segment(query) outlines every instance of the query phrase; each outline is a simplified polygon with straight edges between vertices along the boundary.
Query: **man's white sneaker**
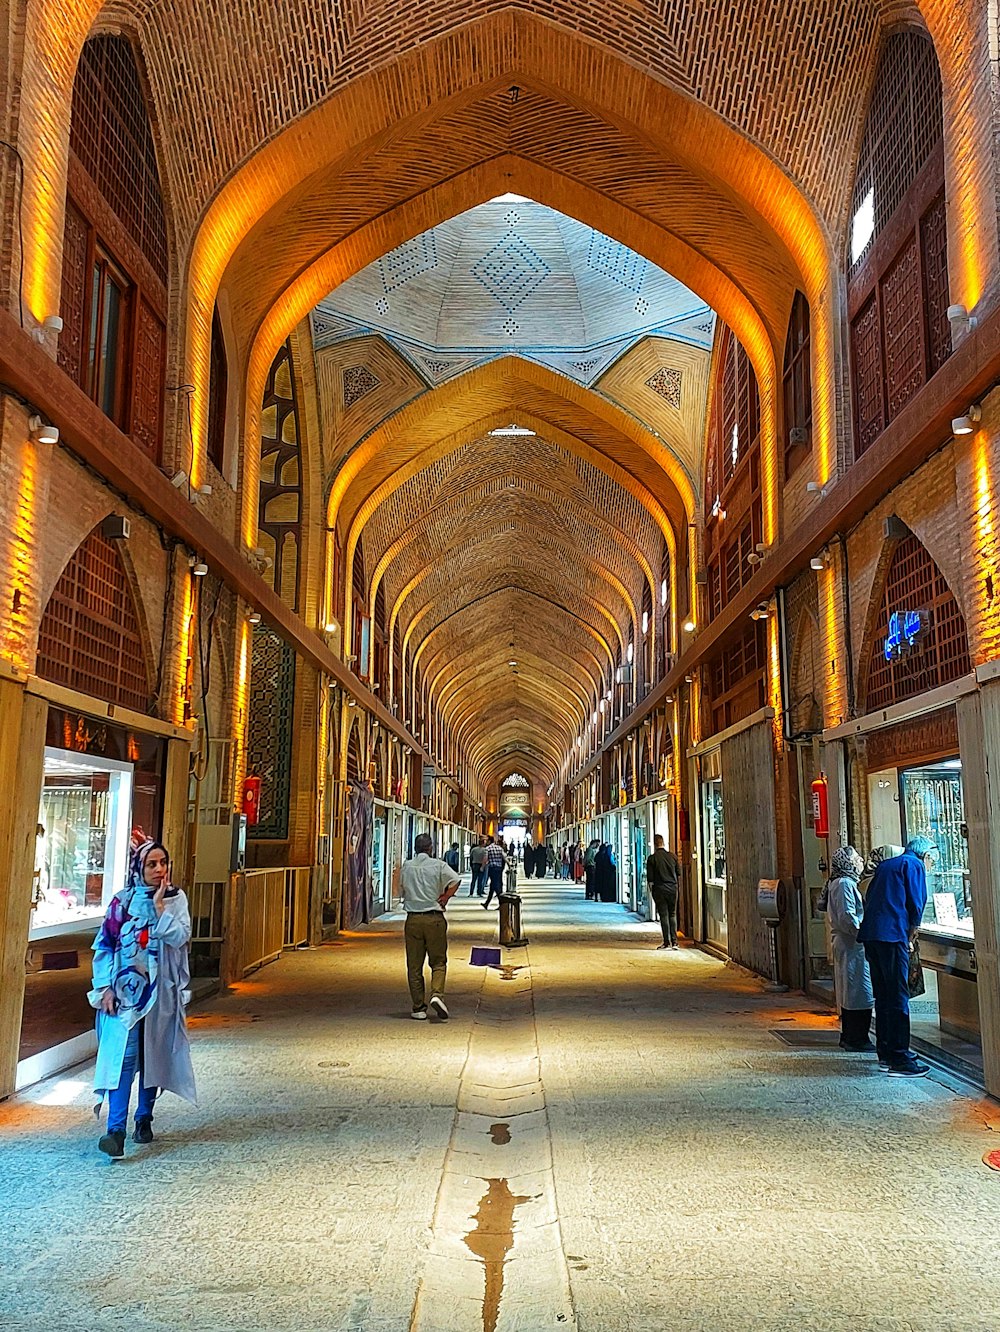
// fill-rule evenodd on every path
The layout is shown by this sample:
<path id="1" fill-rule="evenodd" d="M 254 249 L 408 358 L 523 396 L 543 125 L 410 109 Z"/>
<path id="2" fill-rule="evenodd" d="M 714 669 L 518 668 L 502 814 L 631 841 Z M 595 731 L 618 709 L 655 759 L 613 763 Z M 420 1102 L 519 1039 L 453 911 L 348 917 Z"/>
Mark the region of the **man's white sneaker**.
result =
<path id="1" fill-rule="evenodd" d="M 443 1000 L 440 996 L 433 996 L 430 1001 L 430 1007 L 437 1015 L 441 1020 L 447 1020 L 450 1016 L 449 1011 Z"/>
<path id="2" fill-rule="evenodd" d="M 427 1020 L 427 1013 L 426 1008 L 420 1007 L 412 1010 L 410 1015 L 413 1020 Z"/>

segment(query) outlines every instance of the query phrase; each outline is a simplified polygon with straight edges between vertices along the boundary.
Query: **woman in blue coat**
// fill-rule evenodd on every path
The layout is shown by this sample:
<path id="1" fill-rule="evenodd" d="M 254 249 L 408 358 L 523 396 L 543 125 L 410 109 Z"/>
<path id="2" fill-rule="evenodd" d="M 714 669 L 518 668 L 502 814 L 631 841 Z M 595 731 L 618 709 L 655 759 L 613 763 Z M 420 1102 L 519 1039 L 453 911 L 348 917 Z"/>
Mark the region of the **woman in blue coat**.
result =
<path id="1" fill-rule="evenodd" d="M 97 1014 L 98 1053 L 95 1073 L 96 1115 L 106 1095 L 108 1103 L 108 1126 L 98 1148 L 113 1159 L 123 1156 L 132 1085 L 139 1072 L 139 1088 L 133 1141 L 151 1143 L 153 1110 L 159 1092 L 166 1089 L 194 1103 L 197 1098 L 184 1012 L 190 997 L 188 955 L 191 926 L 186 894 L 170 885 L 170 858 L 161 843 L 147 841 L 133 852 L 126 888 L 112 899 L 94 944 L 93 987 L 88 997 Z"/>

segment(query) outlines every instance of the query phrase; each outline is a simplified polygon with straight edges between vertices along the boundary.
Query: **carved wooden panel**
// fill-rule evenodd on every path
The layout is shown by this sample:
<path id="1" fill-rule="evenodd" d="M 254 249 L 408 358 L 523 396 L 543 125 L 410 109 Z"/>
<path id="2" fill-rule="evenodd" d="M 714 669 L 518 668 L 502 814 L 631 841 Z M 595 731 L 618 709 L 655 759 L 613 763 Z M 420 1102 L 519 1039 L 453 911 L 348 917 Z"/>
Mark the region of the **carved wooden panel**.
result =
<path id="1" fill-rule="evenodd" d="M 887 405 L 887 421 L 892 421 L 924 381 L 923 326 L 916 237 L 910 234 L 882 281 L 882 319 Z"/>
<path id="2" fill-rule="evenodd" d="M 162 433 L 162 416 L 166 336 L 164 326 L 142 298 L 138 298 L 135 316 L 136 321 L 132 383 L 131 439 L 155 462 L 159 462 Z"/>
<path id="3" fill-rule="evenodd" d="M 851 350 L 854 375 L 854 397 L 856 432 L 856 452 L 860 457 L 885 427 L 884 388 L 877 296 L 873 293 L 851 323 Z"/>
<path id="4" fill-rule="evenodd" d="M 924 309 L 928 372 L 932 375 L 945 363 L 952 351 L 951 332 L 946 313 L 950 302 L 947 257 L 947 217 L 945 197 L 942 191 L 926 211 L 920 223 L 921 261 L 924 289 Z"/>
<path id="5" fill-rule="evenodd" d="M 88 227 L 84 218 L 68 199 L 65 217 L 60 313 L 65 323 L 59 337 L 57 356 L 58 363 L 77 383 L 81 383 L 84 361 L 85 318 L 88 274 Z"/>

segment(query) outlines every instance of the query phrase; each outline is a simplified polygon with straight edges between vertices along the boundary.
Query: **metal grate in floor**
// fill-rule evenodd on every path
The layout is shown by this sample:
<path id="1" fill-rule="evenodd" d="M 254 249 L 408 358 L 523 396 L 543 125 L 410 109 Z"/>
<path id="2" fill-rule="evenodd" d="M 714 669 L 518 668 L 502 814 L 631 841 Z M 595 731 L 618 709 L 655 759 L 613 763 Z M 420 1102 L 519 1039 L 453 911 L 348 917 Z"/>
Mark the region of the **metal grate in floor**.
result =
<path id="1" fill-rule="evenodd" d="M 840 1031 L 836 1029 L 798 1028 L 780 1029 L 771 1029 L 770 1033 L 784 1043 L 795 1048 L 813 1049 L 839 1047 Z"/>

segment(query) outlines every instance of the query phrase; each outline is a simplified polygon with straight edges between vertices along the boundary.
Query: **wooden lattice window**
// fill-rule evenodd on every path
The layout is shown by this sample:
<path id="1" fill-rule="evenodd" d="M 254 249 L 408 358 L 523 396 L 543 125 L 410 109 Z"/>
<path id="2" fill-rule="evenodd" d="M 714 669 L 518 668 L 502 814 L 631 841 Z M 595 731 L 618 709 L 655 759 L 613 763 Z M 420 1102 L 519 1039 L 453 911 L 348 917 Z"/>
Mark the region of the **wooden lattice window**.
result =
<path id="1" fill-rule="evenodd" d="M 74 84 L 70 138 L 70 147 L 110 208 L 129 232 L 162 282 L 167 280 L 167 244 L 164 211 L 154 143 L 142 79 L 133 46 L 127 37 L 107 34 L 90 39 L 84 44 Z"/>
<path id="2" fill-rule="evenodd" d="M 889 564 L 882 599 L 873 629 L 863 698 L 865 711 L 876 711 L 962 677 L 971 670 L 966 623 L 959 606 L 932 557 L 912 532 L 899 542 Z M 919 626 L 910 645 L 903 630 L 906 616 L 918 617 L 910 622 Z M 897 630 L 888 649 L 891 627 Z"/>
<path id="3" fill-rule="evenodd" d="M 299 560 L 301 536 L 301 481 L 299 427 L 290 344 L 286 343 L 279 351 L 270 369 L 262 403 L 261 424 L 261 451 L 258 526 L 258 543 L 273 563 L 265 574 L 274 589 L 293 610 L 299 609 Z"/>
<path id="4" fill-rule="evenodd" d="M 40 627 L 36 671 L 40 677 L 107 702 L 145 713 L 150 709 L 150 685 L 137 614 L 127 576 L 115 543 L 95 531 L 83 542 L 62 573 L 45 610 Z"/>
<path id="5" fill-rule="evenodd" d="M 860 151 L 852 204 L 848 297 L 855 422 L 855 452 L 859 457 L 947 359 L 951 351 L 948 305 L 947 235 L 942 136 L 942 100 L 940 75 L 933 45 L 924 34 L 909 29 L 889 36 L 880 58 Z"/>
<path id="6" fill-rule="evenodd" d="M 748 581 L 754 567 L 747 561 L 761 537 L 760 438 L 760 407 L 757 381 L 748 355 L 730 330 L 723 328 L 710 409 L 706 490 L 706 561 L 708 576 L 708 611 L 713 619 Z"/>
<path id="7" fill-rule="evenodd" d="M 807 457 L 811 446 L 812 410 L 810 351 L 810 314 L 808 302 L 803 294 L 797 290 L 794 297 L 785 346 L 783 372 L 783 395 L 785 442 L 785 475 L 786 481 Z"/>
<path id="8" fill-rule="evenodd" d="M 139 68 L 129 39 L 107 35 L 91 39 L 84 45 L 74 85 L 64 238 L 60 312 L 64 322 L 58 346 L 58 363 L 123 431 L 156 462 L 161 448 L 166 344 L 167 238 L 155 154 Z"/>
<path id="9" fill-rule="evenodd" d="M 764 622 L 757 622 L 749 627 L 741 638 L 715 658 L 709 670 L 709 686 L 712 732 L 716 732 L 745 719 L 765 704 L 766 628 Z"/>

